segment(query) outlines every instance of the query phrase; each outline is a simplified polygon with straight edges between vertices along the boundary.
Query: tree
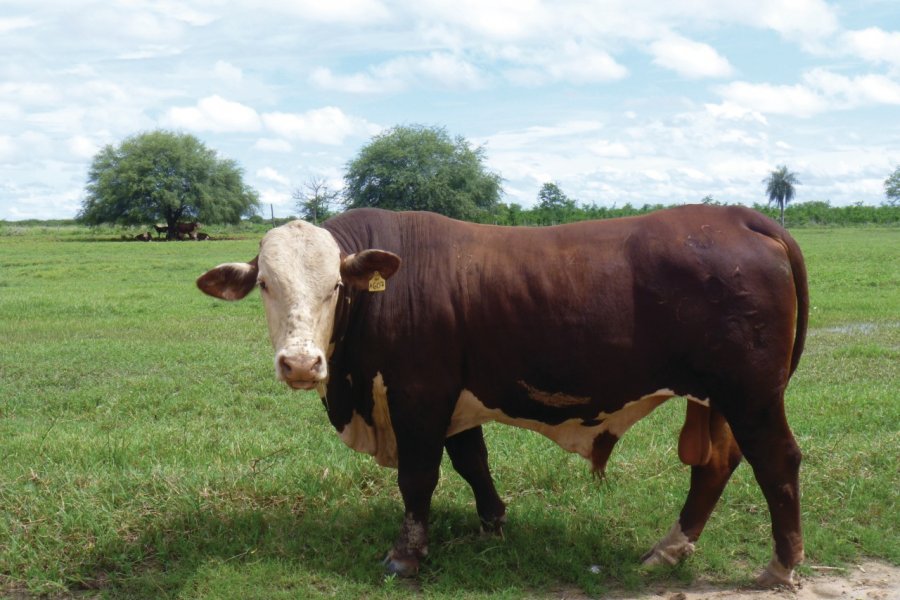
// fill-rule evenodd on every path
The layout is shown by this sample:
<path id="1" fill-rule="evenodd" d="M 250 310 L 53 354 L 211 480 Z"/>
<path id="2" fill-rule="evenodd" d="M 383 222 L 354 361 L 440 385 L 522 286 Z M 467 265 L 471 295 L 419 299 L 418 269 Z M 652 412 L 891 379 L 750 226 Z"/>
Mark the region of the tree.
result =
<path id="1" fill-rule="evenodd" d="M 443 128 L 418 126 L 397 126 L 372 139 L 349 164 L 345 179 L 345 204 L 348 208 L 375 207 L 393 210 L 427 210 L 456 218 L 473 220 L 495 209 L 502 192 L 500 176 L 487 170 L 484 163 L 484 147 L 473 148 L 462 136 L 451 139 Z"/>
<path id="2" fill-rule="evenodd" d="M 786 205 L 793 200 L 795 193 L 794 185 L 801 185 L 795 173 L 789 172 L 786 166 L 782 165 L 773 171 L 761 182 L 766 183 L 767 187 L 766 191 L 770 204 L 774 202 L 780 207 L 781 223 L 784 227 L 784 214 Z"/>
<path id="3" fill-rule="evenodd" d="M 297 203 L 297 208 L 302 219 L 317 225 L 332 216 L 335 212 L 332 207 L 341 194 L 337 191 L 329 190 L 325 178 L 310 177 L 304 185 L 304 190 L 298 189 L 293 192 L 292 197 Z"/>
<path id="4" fill-rule="evenodd" d="M 898 166 L 890 176 L 884 181 L 885 194 L 888 199 L 886 203 L 890 206 L 897 206 L 900 202 L 900 166 Z"/>
<path id="5" fill-rule="evenodd" d="M 549 182 L 543 184 L 538 194 L 539 208 L 547 210 L 570 210 L 575 208 L 575 200 L 570 199 L 561 189 L 556 183 Z"/>
<path id="6" fill-rule="evenodd" d="M 215 151 L 207 148 L 194 136 L 158 130 L 127 137 L 118 147 L 107 145 L 94 156 L 88 175 L 87 194 L 77 219 L 89 225 L 108 223 L 136 225 L 166 221 L 169 239 L 177 235 L 176 224 L 183 219 L 216 223 L 238 223 L 241 217 L 252 214 L 258 207 L 257 193 L 243 183 L 241 170 L 234 161 L 219 158 Z"/>
<path id="7" fill-rule="evenodd" d="M 575 220 L 574 214 L 577 210 L 575 199 L 570 199 L 561 189 L 556 183 L 548 182 L 543 184 L 538 193 L 538 204 L 536 208 L 540 215 L 540 221 L 546 224 L 556 224 L 563 223 Z"/>

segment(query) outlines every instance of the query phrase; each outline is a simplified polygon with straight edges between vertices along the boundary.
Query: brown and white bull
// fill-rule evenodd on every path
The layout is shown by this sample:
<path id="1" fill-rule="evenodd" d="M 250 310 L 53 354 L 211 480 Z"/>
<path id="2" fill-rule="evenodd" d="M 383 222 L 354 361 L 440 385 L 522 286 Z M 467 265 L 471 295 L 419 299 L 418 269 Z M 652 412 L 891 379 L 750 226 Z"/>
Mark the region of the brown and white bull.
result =
<path id="1" fill-rule="evenodd" d="M 806 271 L 799 247 L 788 233 L 770 219 L 746 208 L 694 206 L 670 209 L 640 217 L 539 228 L 511 228 L 463 223 L 425 212 L 399 213 L 367 209 L 346 212 L 317 226 L 297 221 L 269 231 L 252 262 L 222 264 L 197 279 L 201 291 L 220 298 L 237 301 L 260 286 L 279 379 L 296 390 L 317 389 L 342 440 L 353 449 L 373 455 L 380 465 L 395 466 L 406 511 L 398 539 L 386 559 L 390 572 L 414 575 L 427 551 L 428 513 L 444 449 L 475 494 L 477 512 L 486 529 L 499 530 L 506 509 L 493 484 L 480 425 L 495 420 L 539 432 L 603 470 L 614 445 L 633 424 L 673 396 L 688 399 L 678 456 L 692 467 L 690 489 L 679 517 L 668 533 L 642 558 L 647 564 L 673 563 L 690 554 L 734 468 L 746 456 L 769 506 L 775 554 L 758 581 L 766 585 L 793 583 L 793 567 L 803 559 L 798 482 L 801 455 L 784 416 L 784 392 L 803 350 L 808 310 Z"/>

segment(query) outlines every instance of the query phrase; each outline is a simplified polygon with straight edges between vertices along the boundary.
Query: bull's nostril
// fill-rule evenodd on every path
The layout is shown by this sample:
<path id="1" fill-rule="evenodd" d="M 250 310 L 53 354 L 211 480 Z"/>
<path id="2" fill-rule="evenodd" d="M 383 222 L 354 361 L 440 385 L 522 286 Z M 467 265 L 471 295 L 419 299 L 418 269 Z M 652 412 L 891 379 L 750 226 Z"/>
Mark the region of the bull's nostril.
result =
<path id="1" fill-rule="evenodd" d="M 292 370 L 290 365 L 286 359 L 284 358 L 286 357 L 281 357 L 279 361 L 280 366 L 282 370 L 285 374 L 290 374 Z"/>

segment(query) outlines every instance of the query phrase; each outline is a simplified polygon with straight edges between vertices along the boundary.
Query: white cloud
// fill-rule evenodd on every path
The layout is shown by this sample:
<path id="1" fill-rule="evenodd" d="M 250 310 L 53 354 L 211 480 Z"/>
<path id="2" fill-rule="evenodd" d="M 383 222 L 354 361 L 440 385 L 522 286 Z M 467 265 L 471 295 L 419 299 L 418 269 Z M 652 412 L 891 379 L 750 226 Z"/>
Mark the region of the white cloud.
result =
<path id="1" fill-rule="evenodd" d="M 864 59 L 876 63 L 886 63 L 900 68 L 900 32 L 887 32 L 877 27 L 872 27 L 862 30 L 847 31 L 843 34 L 841 40 L 849 53 L 859 56 Z"/>
<path id="2" fill-rule="evenodd" d="M 146 7 L 163 15 L 185 23 L 192 26 L 200 27 L 208 25 L 217 20 L 216 15 L 193 8 L 187 3 L 180 0 L 168 0 L 164 1 L 156 0 L 152 0 L 146 3 Z"/>
<path id="3" fill-rule="evenodd" d="M 838 30 L 839 23 L 834 11 L 828 3 L 823 0 L 766 0 L 757 4 L 744 2 L 736 0 L 736 3 L 744 5 L 748 11 L 756 13 L 759 23 L 778 32 L 787 39 L 794 40 L 806 45 L 815 44 Z"/>
<path id="4" fill-rule="evenodd" d="M 568 43 L 565 48 L 561 59 L 550 65 L 549 69 L 556 79 L 580 83 L 596 83 L 616 80 L 624 78 L 628 72 L 624 66 L 615 61 L 610 54 L 602 50 L 572 43 Z"/>
<path id="5" fill-rule="evenodd" d="M 5 17 L 0 19 L 0 35 L 7 35 L 15 31 L 35 27 L 38 23 L 37 21 L 29 17 Z"/>
<path id="6" fill-rule="evenodd" d="M 900 83 L 882 75 L 871 74 L 849 77 L 831 72 L 824 69 L 815 69 L 803 76 L 806 84 L 831 100 L 832 105 L 838 108 L 855 108 L 863 106 L 882 104 L 895 105 L 900 104 Z"/>
<path id="7" fill-rule="evenodd" d="M 435 52 L 422 56 L 402 56 L 372 67 L 366 72 L 347 75 L 336 75 L 328 68 L 317 68 L 311 73 L 310 82 L 323 89 L 352 93 L 389 93 L 398 92 L 411 87 L 420 87 L 423 82 L 443 89 L 460 90 L 478 89 L 485 85 L 485 79 L 477 67 L 457 56 L 446 52 Z"/>
<path id="8" fill-rule="evenodd" d="M 745 120 L 754 121 L 764 125 L 768 123 L 764 115 L 758 111 L 752 110 L 729 101 L 726 101 L 719 104 L 705 104 L 704 106 L 708 113 L 713 117 L 727 120 L 736 120 L 740 121 Z"/>
<path id="9" fill-rule="evenodd" d="M 159 44 L 145 44 L 136 49 L 123 52 L 117 55 L 118 59 L 122 60 L 137 61 L 151 59 L 156 59 L 177 56 L 183 52 L 184 48 L 179 46 Z"/>
<path id="10" fill-rule="evenodd" d="M 251 132 L 260 130 L 260 118 L 255 110 L 240 103 L 229 101 L 217 95 L 213 95 L 202 99 L 194 107 L 174 107 L 168 110 L 161 121 L 167 126 L 197 131 L 228 132 Z"/>
<path id="11" fill-rule="evenodd" d="M 243 79 L 243 73 L 241 69 L 226 61 L 220 60 L 215 63 L 213 70 L 213 74 L 221 80 L 231 84 L 240 84 Z"/>
<path id="12" fill-rule="evenodd" d="M 278 190 L 270 188 L 264 188 L 259 191 L 260 203 L 263 206 L 270 204 L 280 207 L 292 208 L 291 207 L 293 201 L 290 193 L 283 190 Z M 264 208 L 262 214 L 267 215 L 269 211 Z"/>
<path id="13" fill-rule="evenodd" d="M 74 135 L 66 142 L 69 150 L 76 159 L 90 159 L 96 154 L 99 149 L 98 145 L 88 137 L 83 135 Z"/>
<path id="14" fill-rule="evenodd" d="M 0 184 L 0 195 L 15 198 L 16 202 L 7 209 L 7 218 L 12 220 L 27 219 L 38 219 L 55 218 L 47 215 L 66 215 L 62 218 L 70 218 L 76 214 L 81 204 L 81 198 L 83 198 L 83 189 L 70 187 L 63 189 L 46 186 L 41 186 L 36 189 L 23 188 L 6 184 Z M 58 166 L 51 164 L 41 166 L 49 169 Z"/>
<path id="15" fill-rule="evenodd" d="M 290 182 L 288 178 L 282 175 L 275 169 L 271 167 L 266 167 L 256 171 L 256 177 L 268 181 L 274 182 L 284 186 L 288 186 Z"/>
<path id="16" fill-rule="evenodd" d="M 375 69 L 378 74 L 383 69 L 387 78 L 399 78 L 407 81 L 423 78 L 427 79 L 446 89 L 476 89 L 484 86 L 484 80 L 478 69 L 470 63 L 454 55 L 443 52 L 435 52 L 423 57 L 401 58 L 387 63 L 380 69 Z"/>
<path id="17" fill-rule="evenodd" d="M 687 179 L 696 182 L 711 183 L 715 180 L 707 173 L 691 167 L 682 167 L 675 170 L 678 174 Z"/>
<path id="18" fill-rule="evenodd" d="M 325 107 L 300 114 L 277 112 L 263 114 L 262 119 L 267 129 L 285 138 L 331 145 L 341 145 L 347 137 L 356 136 L 370 136 L 379 132 L 381 128 L 363 119 L 349 116 L 336 107 Z"/>
<path id="19" fill-rule="evenodd" d="M 654 63 L 667 69 L 672 70 L 688 78 L 723 77 L 730 75 L 733 71 L 732 65 L 711 46 L 682 37 L 673 35 L 657 41 L 649 46 L 654 57 Z"/>
<path id="20" fill-rule="evenodd" d="M 486 144 L 489 150 L 514 150 L 526 147 L 534 144 L 538 144 L 544 147 L 571 137 L 582 137 L 596 132 L 604 128 L 604 124 L 598 121 L 567 121 L 548 126 L 533 126 L 519 130 L 501 131 L 482 140 L 475 140 L 480 144 Z"/>
<path id="21" fill-rule="evenodd" d="M 260 130 L 263 126 L 270 131 L 285 138 L 334 145 L 341 144 L 348 136 L 369 136 L 380 131 L 379 127 L 365 120 L 347 115 L 337 107 L 327 107 L 308 111 L 301 114 L 277 112 L 266 113 L 261 116 L 252 108 L 239 103 L 226 100 L 216 95 L 201 99 L 195 107 L 176 107 L 169 110 L 162 119 L 163 125 L 197 131 L 209 131 L 219 133 L 252 132 Z M 261 139 L 256 142 L 256 148 L 279 152 L 291 151 L 290 143 L 283 140 Z"/>
<path id="22" fill-rule="evenodd" d="M 576 40 L 602 40 L 607 43 L 625 40 L 645 43 L 678 29 L 692 29 L 734 25 L 773 30 L 792 42 L 811 46 L 837 31 L 839 24 L 835 11 L 825 0 L 760 0 L 752 3 L 745 0 L 692 0 L 688 2 L 660 2 L 656 0 L 571 0 L 552 2 L 545 0 L 420 0 L 408 9 L 432 35 L 444 39 L 466 40 L 469 47 L 487 44 L 545 45 L 562 32 L 566 38 Z"/>
<path id="23" fill-rule="evenodd" d="M 554 82 L 563 82 L 581 85 L 607 82 L 622 79 L 628 74 L 628 70 L 604 50 L 585 44 L 568 41 L 560 47 L 550 47 L 538 46 L 528 50 L 512 47 L 504 48 L 500 55 L 511 64 L 505 71 L 506 78 L 514 84 L 528 86 L 539 86 Z"/>
<path id="24" fill-rule="evenodd" d="M 804 75 L 802 83 L 791 85 L 754 84 L 745 82 L 734 82 L 718 89 L 725 102 L 717 107 L 707 105 L 708 110 L 722 114 L 737 114 L 742 110 L 759 113 L 808 117 L 828 111 L 852 109 L 875 105 L 900 105 L 900 83 L 882 75 L 872 74 L 849 77 L 823 69 L 813 69 Z"/>
<path id="25" fill-rule="evenodd" d="M 54 106 L 59 104 L 62 100 L 62 94 L 57 86 L 47 83 L 31 81 L 9 81 L 11 82 L 0 83 L 0 97 L 7 101 L 14 101 L 24 105 L 47 105 Z"/>
<path id="26" fill-rule="evenodd" d="M 23 152 L 30 159 L 44 158 L 52 156 L 54 147 L 53 139 L 42 131 L 28 130 L 17 136 L 17 140 L 18 151 Z"/>
<path id="27" fill-rule="evenodd" d="M 538 0 L 421 0 L 413 5 L 413 12 L 427 22 L 442 23 L 461 28 L 465 32 L 478 38 L 496 41 L 509 41 L 526 39 L 548 26 L 553 16 L 553 8 Z"/>
<path id="28" fill-rule="evenodd" d="M 253 150 L 258 150 L 266 152 L 287 153 L 291 152 L 293 149 L 292 145 L 287 141 L 282 139 L 260 138 L 253 146 Z"/>
<path id="29" fill-rule="evenodd" d="M 342 24 L 370 24 L 384 21 L 391 16 L 391 12 L 382 2 L 375 0 L 273 0 L 265 3 L 266 8 L 290 14 L 301 18 L 323 23 Z M 245 3 L 251 10 L 259 10 L 262 5 L 254 1 L 249 1 Z"/>
<path id="30" fill-rule="evenodd" d="M 828 104 L 824 98 L 806 86 L 798 84 L 792 85 L 755 84 L 746 82 L 735 82 L 722 87 L 719 92 L 726 102 L 742 107 L 748 110 L 765 114 L 786 115 L 801 117 L 809 117 L 828 110 Z"/>
<path id="31" fill-rule="evenodd" d="M 617 142 L 610 142 L 606 140 L 598 140 L 598 141 L 588 144 L 587 149 L 594 154 L 601 157 L 610 158 L 626 158 L 631 156 L 631 152 L 624 144 Z"/>
<path id="32" fill-rule="evenodd" d="M 0 135 L 0 163 L 4 163 L 13 159 L 17 154 L 16 149 L 17 151 L 16 145 L 12 137 L 7 135 Z"/>
<path id="33" fill-rule="evenodd" d="M 328 68 L 320 67 L 313 70 L 310 76 L 310 83 L 322 89 L 348 93 L 367 94 L 393 92 L 401 90 L 401 82 L 393 81 L 389 82 L 376 79 L 371 73 L 357 73 L 349 75 L 336 75 Z"/>

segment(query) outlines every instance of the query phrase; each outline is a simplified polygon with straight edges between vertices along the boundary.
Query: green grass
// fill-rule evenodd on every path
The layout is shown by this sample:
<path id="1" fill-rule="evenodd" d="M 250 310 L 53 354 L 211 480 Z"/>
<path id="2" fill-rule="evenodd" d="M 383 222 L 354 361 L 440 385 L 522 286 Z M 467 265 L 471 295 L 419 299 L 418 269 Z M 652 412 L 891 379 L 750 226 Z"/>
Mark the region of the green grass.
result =
<path id="1" fill-rule="evenodd" d="M 744 584 L 771 556 L 769 521 L 762 496 L 746 464 L 738 468 L 692 557 L 678 567 L 643 571 L 637 560 L 672 524 L 685 497 L 689 470 L 678 462 L 675 446 L 684 404 L 672 401 L 635 426 L 614 451 L 605 481 L 592 478 L 587 463 L 534 433 L 496 425 L 485 428 L 495 480 L 510 509 L 505 539 L 480 536 L 471 492 L 446 462 L 434 502 L 429 558 L 417 583 L 383 579 L 378 563 L 396 536 L 403 511 L 393 472 L 344 447 L 329 425 L 319 400 L 309 393 L 293 393 L 274 380 L 262 309 L 257 294 L 240 303 L 222 303 L 197 292 L 193 278 L 217 263 L 254 257 L 258 237 L 205 243 L 132 243 L 88 241 L 90 234 L 49 230 L 0 233 L 0 589 L 49 594 L 96 593 L 106 597 L 253 598 L 430 596 L 515 598 L 577 587 L 593 595 L 612 587 L 640 588 L 652 582 L 709 578 L 724 584 Z M 840 565 L 867 555 L 899 563 L 900 415 L 900 229 L 797 230 L 810 270 L 812 316 L 807 351 L 788 393 L 788 414 L 805 456 L 801 474 L 807 565 Z"/>

